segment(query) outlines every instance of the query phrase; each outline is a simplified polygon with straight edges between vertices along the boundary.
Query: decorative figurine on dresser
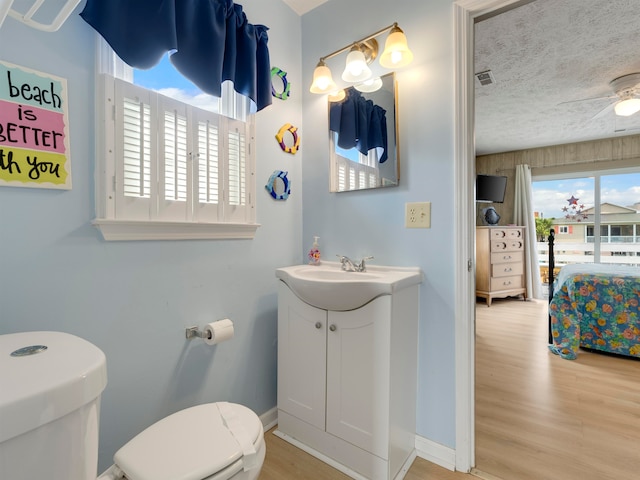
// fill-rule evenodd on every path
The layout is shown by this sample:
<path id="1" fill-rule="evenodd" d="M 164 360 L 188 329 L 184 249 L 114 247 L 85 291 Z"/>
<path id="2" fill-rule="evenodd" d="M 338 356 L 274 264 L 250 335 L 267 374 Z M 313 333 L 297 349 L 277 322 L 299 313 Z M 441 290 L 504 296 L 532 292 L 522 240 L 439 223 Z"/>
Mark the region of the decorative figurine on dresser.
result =
<path id="1" fill-rule="evenodd" d="M 524 240 L 524 226 L 477 226 L 476 231 L 476 296 L 486 299 L 487 306 L 490 306 L 493 298 L 502 298 L 520 295 L 526 300 L 526 290 L 524 280 L 524 257 L 525 253 Z"/>

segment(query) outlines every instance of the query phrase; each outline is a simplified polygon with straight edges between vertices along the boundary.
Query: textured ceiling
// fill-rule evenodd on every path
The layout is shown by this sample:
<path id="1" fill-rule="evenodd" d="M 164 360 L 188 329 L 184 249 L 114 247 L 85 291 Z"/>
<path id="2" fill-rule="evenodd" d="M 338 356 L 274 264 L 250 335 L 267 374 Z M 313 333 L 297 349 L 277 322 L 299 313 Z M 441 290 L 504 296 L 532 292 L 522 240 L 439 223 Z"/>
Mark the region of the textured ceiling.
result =
<path id="1" fill-rule="evenodd" d="M 562 102 L 613 95 L 609 82 L 618 77 L 640 71 L 640 0 L 538 0 L 481 21 L 475 25 L 475 72 L 491 70 L 496 84 L 481 87 L 476 80 L 476 154 L 486 154 L 640 133 L 640 112 L 630 117 L 618 117 L 612 110 L 598 119 L 591 118 L 614 100 L 604 99 L 567 103 Z"/>

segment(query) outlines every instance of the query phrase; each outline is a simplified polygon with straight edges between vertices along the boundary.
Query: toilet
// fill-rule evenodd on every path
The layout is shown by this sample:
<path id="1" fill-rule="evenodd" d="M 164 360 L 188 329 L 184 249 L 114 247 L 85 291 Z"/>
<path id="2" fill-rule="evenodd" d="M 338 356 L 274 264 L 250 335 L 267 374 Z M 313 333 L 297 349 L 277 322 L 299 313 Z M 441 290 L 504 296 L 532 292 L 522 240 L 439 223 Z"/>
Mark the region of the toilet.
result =
<path id="1" fill-rule="evenodd" d="M 105 355 L 99 348 L 81 338 L 61 332 L 25 332 L 0 335 L 0 479 L 25 480 L 96 480 L 97 471 L 100 398 L 107 382 Z M 114 456 L 114 464 L 97 478 L 103 480 L 256 480 L 263 465 L 266 450 L 262 423 L 255 413 L 242 405 L 225 402 L 218 402 L 194 406 L 172 414 L 147 428 L 118 450 Z"/>

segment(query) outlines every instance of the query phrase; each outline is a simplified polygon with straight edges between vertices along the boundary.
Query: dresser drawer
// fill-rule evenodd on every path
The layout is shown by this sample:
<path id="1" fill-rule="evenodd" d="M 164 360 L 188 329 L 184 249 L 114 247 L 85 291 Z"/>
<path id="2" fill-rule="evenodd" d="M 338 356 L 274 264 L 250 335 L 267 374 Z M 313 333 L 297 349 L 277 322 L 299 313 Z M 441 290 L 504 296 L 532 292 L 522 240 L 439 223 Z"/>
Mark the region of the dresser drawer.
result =
<path id="1" fill-rule="evenodd" d="M 520 261 L 520 263 L 505 263 L 492 265 L 492 270 L 491 277 L 501 277 L 519 275 L 523 274 L 523 265 Z"/>
<path id="2" fill-rule="evenodd" d="M 506 251 L 494 253 L 491 253 L 490 258 L 490 263 L 493 265 L 503 263 L 520 262 L 521 264 L 524 260 L 524 253 L 521 249 L 520 251 Z"/>
<path id="3" fill-rule="evenodd" d="M 524 244 L 522 240 L 514 239 L 505 239 L 503 240 L 491 240 L 491 253 L 497 252 L 510 251 L 524 251 Z"/>
<path id="4" fill-rule="evenodd" d="M 523 230 L 520 228 L 510 228 L 504 229 L 496 228 L 492 228 L 490 232 L 491 240 L 495 240 L 502 239 L 506 240 L 521 239 L 523 236 Z"/>
<path id="5" fill-rule="evenodd" d="M 494 291 L 514 289 L 523 287 L 523 279 L 521 275 L 518 276 L 492 277 L 490 283 L 492 292 Z"/>

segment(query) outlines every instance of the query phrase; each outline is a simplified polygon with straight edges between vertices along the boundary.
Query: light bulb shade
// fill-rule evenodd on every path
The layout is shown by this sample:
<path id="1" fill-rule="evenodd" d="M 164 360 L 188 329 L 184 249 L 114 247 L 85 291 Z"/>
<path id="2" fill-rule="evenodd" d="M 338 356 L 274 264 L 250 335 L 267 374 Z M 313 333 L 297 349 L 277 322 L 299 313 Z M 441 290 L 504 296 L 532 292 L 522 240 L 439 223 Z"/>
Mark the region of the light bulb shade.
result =
<path id="1" fill-rule="evenodd" d="M 344 89 L 343 90 L 331 92 L 328 97 L 328 100 L 333 103 L 342 101 L 346 96 L 346 93 Z"/>
<path id="2" fill-rule="evenodd" d="M 413 59 L 413 54 L 408 47 L 406 37 L 404 33 L 399 27 L 395 26 L 391 31 L 385 42 L 385 47 L 379 61 L 380 65 L 386 68 L 393 69 L 402 67 L 408 65 Z"/>
<path id="3" fill-rule="evenodd" d="M 364 54 L 359 48 L 354 46 L 351 50 L 347 57 L 345 69 L 342 74 L 342 80 L 349 82 L 360 82 L 369 78 L 372 73 L 367 64 Z"/>
<path id="4" fill-rule="evenodd" d="M 360 84 L 354 85 L 355 89 L 361 92 L 366 93 L 374 92 L 378 90 L 382 87 L 383 83 L 380 77 L 375 77 L 377 78 L 369 79 Z"/>
<path id="5" fill-rule="evenodd" d="M 333 80 L 330 69 L 321 60 L 318 64 L 314 71 L 312 84 L 310 88 L 310 93 L 321 94 L 329 93 L 338 89 L 337 86 Z"/>
<path id="6" fill-rule="evenodd" d="M 630 98 L 618 102 L 614 108 L 616 115 L 621 116 L 630 116 L 640 111 L 640 99 L 634 98 Z"/>

